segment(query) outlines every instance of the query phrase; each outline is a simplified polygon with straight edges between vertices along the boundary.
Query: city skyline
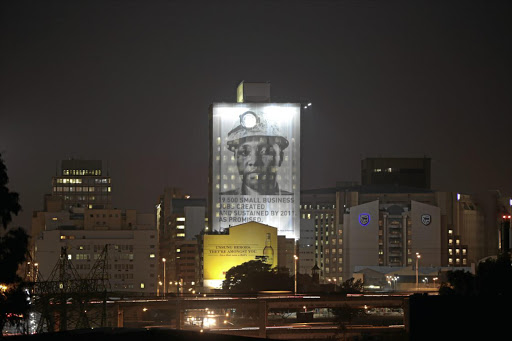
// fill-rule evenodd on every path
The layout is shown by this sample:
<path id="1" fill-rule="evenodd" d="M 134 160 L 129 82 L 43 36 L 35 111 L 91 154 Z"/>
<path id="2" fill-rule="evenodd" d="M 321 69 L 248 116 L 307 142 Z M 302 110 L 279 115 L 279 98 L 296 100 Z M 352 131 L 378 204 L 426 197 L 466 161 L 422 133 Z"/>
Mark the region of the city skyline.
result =
<path id="1" fill-rule="evenodd" d="M 51 180 L 63 159 L 74 158 L 102 160 L 112 178 L 113 206 L 151 212 L 164 186 L 179 186 L 194 197 L 208 197 L 208 107 L 213 102 L 236 102 L 236 87 L 240 81 L 270 81 L 272 102 L 313 103 L 303 114 L 302 189 L 333 187 L 338 180 L 360 181 L 360 161 L 366 157 L 432 157 L 432 185 L 433 189 L 471 192 L 497 190 L 510 195 L 512 162 L 507 150 L 512 104 L 510 22 L 507 18 L 512 5 L 506 3 L 452 2 L 448 4 L 393 2 L 282 2 L 227 2 L 221 6 L 207 3 L 130 3 L 123 5 L 107 1 L 75 4 L 56 2 L 27 6 L 2 3 L 1 38 L 5 50 L 0 63 L 0 150 L 7 166 L 11 190 L 18 192 L 24 210 L 13 223 L 29 228 L 31 211 L 43 209 L 43 195 L 51 192 Z"/>

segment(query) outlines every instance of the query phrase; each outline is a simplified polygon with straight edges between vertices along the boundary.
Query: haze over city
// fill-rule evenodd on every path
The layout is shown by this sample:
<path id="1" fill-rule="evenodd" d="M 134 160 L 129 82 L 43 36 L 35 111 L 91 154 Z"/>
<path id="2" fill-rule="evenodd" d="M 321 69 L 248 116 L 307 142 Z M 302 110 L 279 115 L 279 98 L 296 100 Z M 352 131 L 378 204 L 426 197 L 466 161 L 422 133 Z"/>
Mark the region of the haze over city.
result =
<path id="1" fill-rule="evenodd" d="M 499 190 L 504 194 L 512 192 L 512 160 L 509 149 L 512 80 L 511 3 L 496 1 L 409 2 L 405 1 L 230 1 L 217 2 L 197 1 L 78 1 L 4 2 L 0 5 L 0 39 L 3 49 L 0 58 L 0 150 L 7 166 L 11 190 L 19 192 L 23 211 L 14 223 L 29 228 L 31 211 L 43 209 L 43 194 L 51 192 L 51 177 L 55 175 L 62 159 L 75 158 L 102 160 L 112 179 L 114 206 L 151 212 L 164 186 L 178 186 L 195 197 L 208 197 L 208 106 L 215 102 L 235 102 L 235 88 L 241 80 L 271 82 L 271 101 L 313 103 L 302 115 L 302 189 L 330 187 L 340 180 L 360 181 L 360 161 L 365 157 L 432 157 L 432 189 L 467 192 Z"/>

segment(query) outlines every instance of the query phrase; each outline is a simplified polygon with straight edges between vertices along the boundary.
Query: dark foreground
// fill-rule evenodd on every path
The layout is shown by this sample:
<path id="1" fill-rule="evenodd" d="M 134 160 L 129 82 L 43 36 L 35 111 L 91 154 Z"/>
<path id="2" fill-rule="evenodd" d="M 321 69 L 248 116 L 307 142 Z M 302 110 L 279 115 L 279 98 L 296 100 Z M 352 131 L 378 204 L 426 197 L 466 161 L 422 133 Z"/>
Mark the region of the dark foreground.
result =
<path id="1" fill-rule="evenodd" d="M 101 341 L 105 340 L 112 341 L 121 341 L 136 340 L 141 341 L 145 340 L 158 341 L 189 341 L 201 339 L 203 341 L 237 341 L 258 340 L 258 338 L 204 333 L 193 331 L 188 331 L 165 329 L 126 328 L 97 328 L 95 329 L 88 329 L 36 334 L 30 335 L 9 336 L 6 339 L 10 341 L 45 341 L 49 340 L 56 341 Z"/>

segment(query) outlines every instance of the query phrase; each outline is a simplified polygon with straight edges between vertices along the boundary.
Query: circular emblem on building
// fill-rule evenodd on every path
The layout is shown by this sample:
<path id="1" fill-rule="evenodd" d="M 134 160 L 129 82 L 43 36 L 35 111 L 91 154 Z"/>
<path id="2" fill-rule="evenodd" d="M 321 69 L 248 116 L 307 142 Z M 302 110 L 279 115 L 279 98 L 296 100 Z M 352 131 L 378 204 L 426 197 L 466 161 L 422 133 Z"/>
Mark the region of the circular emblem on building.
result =
<path id="1" fill-rule="evenodd" d="M 421 222 L 426 226 L 430 225 L 431 221 L 431 215 L 427 214 L 423 214 L 421 217 Z"/>
<path id="2" fill-rule="evenodd" d="M 363 226 L 367 226 L 369 224 L 370 220 L 370 215 L 366 213 L 361 213 L 359 216 L 359 223 Z"/>

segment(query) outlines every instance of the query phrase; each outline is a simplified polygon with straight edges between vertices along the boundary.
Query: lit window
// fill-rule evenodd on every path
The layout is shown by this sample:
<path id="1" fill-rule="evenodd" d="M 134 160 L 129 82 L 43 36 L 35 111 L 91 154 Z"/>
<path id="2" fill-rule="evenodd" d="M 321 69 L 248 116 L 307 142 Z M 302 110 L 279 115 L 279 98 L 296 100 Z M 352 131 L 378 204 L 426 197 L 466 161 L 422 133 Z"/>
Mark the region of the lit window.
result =
<path id="1" fill-rule="evenodd" d="M 185 233 L 177 233 L 177 237 L 185 237 Z"/>
<path id="2" fill-rule="evenodd" d="M 60 239 L 62 240 L 66 239 L 66 236 L 62 236 L 61 234 Z"/>
<path id="3" fill-rule="evenodd" d="M 155 258 L 155 254 L 153 253 L 152 253 L 148 256 L 151 258 Z"/>
<path id="4" fill-rule="evenodd" d="M 185 229 L 185 226 L 183 225 L 177 225 L 176 227 L 177 229 L 181 229 L 181 230 Z"/>
<path id="5" fill-rule="evenodd" d="M 140 283 L 140 288 L 143 289 L 145 288 L 145 284 L 144 283 Z"/>

